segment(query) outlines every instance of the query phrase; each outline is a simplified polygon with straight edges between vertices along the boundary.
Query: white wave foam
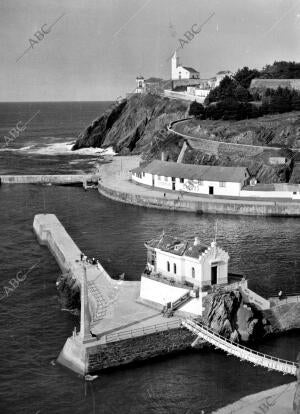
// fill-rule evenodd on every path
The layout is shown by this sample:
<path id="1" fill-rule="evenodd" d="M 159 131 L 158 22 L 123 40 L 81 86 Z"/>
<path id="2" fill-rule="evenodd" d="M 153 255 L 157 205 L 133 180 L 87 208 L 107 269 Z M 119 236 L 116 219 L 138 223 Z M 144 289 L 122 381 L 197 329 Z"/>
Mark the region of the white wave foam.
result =
<path id="1" fill-rule="evenodd" d="M 73 155 L 104 156 L 104 155 L 108 156 L 112 156 L 116 155 L 112 147 L 104 148 L 106 149 L 98 148 L 84 148 L 74 151 L 71 150 L 75 141 L 69 142 L 65 142 L 48 144 L 42 147 L 34 145 L 27 146 L 20 148 L 12 148 L 6 147 L 2 150 L 19 151 L 30 153 L 45 155 Z"/>

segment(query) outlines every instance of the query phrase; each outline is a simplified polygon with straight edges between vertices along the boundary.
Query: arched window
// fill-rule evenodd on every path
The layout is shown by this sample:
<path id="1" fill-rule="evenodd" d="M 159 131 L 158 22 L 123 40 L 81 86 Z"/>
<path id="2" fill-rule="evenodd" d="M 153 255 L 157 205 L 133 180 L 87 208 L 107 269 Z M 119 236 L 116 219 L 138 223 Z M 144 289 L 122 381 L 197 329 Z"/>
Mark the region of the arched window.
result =
<path id="1" fill-rule="evenodd" d="M 174 262 L 173 269 L 174 274 L 176 274 L 176 265 Z"/>
<path id="2" fill-rule="evenodd" d="M 167 271 L 170 272 L 170 263 L 171 262 L 167 261 Z"/>
<path id="3" fill-rule="evenodd" d="M 195 269 L 196 268 L 192 267 L 192 278 L 195 278 Z"/>

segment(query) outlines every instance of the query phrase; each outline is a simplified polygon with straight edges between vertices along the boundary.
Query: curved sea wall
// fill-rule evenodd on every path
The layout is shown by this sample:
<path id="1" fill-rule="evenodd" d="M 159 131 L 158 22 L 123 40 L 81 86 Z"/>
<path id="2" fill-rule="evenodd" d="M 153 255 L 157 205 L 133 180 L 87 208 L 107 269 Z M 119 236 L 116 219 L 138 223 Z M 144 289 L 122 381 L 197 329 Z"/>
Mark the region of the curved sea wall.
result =
<path id="1" fill-rule="evenodd" d="M 117 201 L 128 204 L 152 208 L 176 211 L 194 212 L 199 214 L 206 213 L 223 214 L 246 215 L 273 216 L 291 216 L 293 217 L 300 216 L 300 202 L 295 202 L 269 201 L 264 201 L 228 199 L 224 200 L 216 198 L 212 199 L 197 197 L 196 201 L 180 199 L 169 199 L 166 197 L 160 197 L 148 195 L 147 196 L 136 193 L 130 193 L 111 188 L 99 181 L 98 188 L 99 193 L 108 198 Z"/>

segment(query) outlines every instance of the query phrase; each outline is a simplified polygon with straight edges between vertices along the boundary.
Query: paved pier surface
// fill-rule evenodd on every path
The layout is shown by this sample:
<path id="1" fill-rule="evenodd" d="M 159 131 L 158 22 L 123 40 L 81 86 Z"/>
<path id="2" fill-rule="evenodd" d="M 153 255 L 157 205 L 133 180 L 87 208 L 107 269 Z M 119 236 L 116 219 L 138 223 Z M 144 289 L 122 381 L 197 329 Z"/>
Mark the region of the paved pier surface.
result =
<path id="1" fill-rule="evenodd" d="M 293 382 L 255 394 L 250 395 L 241 399 L 236 402 L 214 412 L 213 414 L 263 414 L 267 413 L 272 414 L 293 414 L 293 401 L 295 392 L 296 382 Z"/>
<path id="2" fill-rule="evenodd" d="M 98 168 L 98 172 L 100 176 L 98 188 L 99 192 L 104 196 L 113 200 L 129 204 L 152 208 L 162 209 L 176 211 L 181 211 L 203 213 L 226 214 L 256 215 L 269 216 L 300 216 L 300 200 L 269 199 L 257 198 L 227 197 L 204 195 L 191 195 L 187 193 L 181 193 L 168 190 L 160 190 L 145 186 L 136 184 L 130 180 L 131 175 L 130 171 L 138 166 L 141 160 L 140 156 L 120 156 L 113 159 L 112 163 L 103 165 Z"/>
<path id="3" fill-rule="evenodd" d="M 91 327 L 91 331 L 98 336 L 107 334 L 114 331 L 131 327 L 136 323 L 139 327 L 151 324 L 158 324 L 166 321 L 158 311 L 142 304 L 137 302 L 140 290 L 140 282 L 124 281 L 117 281 L 111 278 L 102 266 L 91 265 L 80 260 L 81 251 L 77 246 L 54 214 L 40 214 L 35 216 L 34 223 L 34 229 L 42 243 L 47 243 L 51 251 L 54 255 L 63 273 L 70 273 L 80 284 L 85 271 L 88 287 L 88 298 L 90 311 L 92 318 Z"/>
<path id="4" fill-rule="evenodd" d="M 129 362 L 136 357 L 142 359 L 178 349 L 183 349 L 189 346 L 192 340 L 188 337 L 189 333 L 176 333 L 180 325 L 180 319 L 176 317 L 170 318 L 164 318 L 159 310 L 149 307 L 138 301 L 140 290 L 140 282 L 122 281 L 113 280 L 101 265 L 93 265 L 80 261 L 81 252 L 54 214 L 37 214 L 34 219 L 33 227 L 38 239 L 41 244 L 46 244 L 56 259 L 63 273 L 73 278 L 80 284 L 81 296 L 81 315 L 80 332 L 69 337 L 58 359 L 62 363 L 78 373 L 83 374 L 90 372 L 90 365 L 97 369 Z M 121 341 L 124 345 L 117 351 L 119 358 L 115 354 L 107 356 L 106 343 L 116 343 Z M 136 351 L 129 351 L 136 343 L 128 345 L 129 341 L 140 336 Z M 166 334 L 166 342 L 159 336 L 160 348 L 155 346 L 155 335 Z M 151 350 L 147 349 L 147 340 L 143 343 L 143 336 L 151 336 Z M 177 340 L 177 344 L 173 342 Z"/>
<path id="5" fill-rule="evenodd" d="M 0 175 L 0 183 L 9 184 L 59 184 L 65 185 L 68 184 L 78 184 L 86 182 L 92 182 L 96 183 L 98 180 L 98 176 L 94 174 L 81 174 L 83 175 L 75 174 L 64 174 L 66 175 L 60 174 L 62 175 Z"/>

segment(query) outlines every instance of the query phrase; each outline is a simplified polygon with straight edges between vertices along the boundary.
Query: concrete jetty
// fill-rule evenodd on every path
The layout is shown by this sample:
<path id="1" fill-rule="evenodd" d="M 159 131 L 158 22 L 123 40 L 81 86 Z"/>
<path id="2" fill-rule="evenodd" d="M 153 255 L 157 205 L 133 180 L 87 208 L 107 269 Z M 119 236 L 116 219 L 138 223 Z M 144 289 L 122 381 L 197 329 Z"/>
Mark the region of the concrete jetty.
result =
<path id="1" fill-rule="evenodd" d="M 97 183 L 99 176 L 95 174 L 62 174 L 58 175 L 0 175 L 0 184 L 44 184 L 67 185 L 81 184 L 89 182 Z"/>
<path id="2" fill-rule="evenodd" d="M 160 311 L 146 305 L 139 301 L 140 287 L 140 282 L 124 281 L 117 281 L 112 279 L 101 265 L 96 266 L 80 261 L 81 252 L 54 214 L 39 214 L 34 217 L 33 229 L 40 243 L 46 245 L 54 256 L 62 272 L 72 277 L 80 285 L 81 298 L 80 333 L 73 331 L 72 335 L 67 340 L 58 358 L 59 362 L 81 375 L 98 372 L 99 370 L 190 348 L 194 338 L 193 334 L 181 326 L 181 321 L 178 317 L 164 318 Z"/>

